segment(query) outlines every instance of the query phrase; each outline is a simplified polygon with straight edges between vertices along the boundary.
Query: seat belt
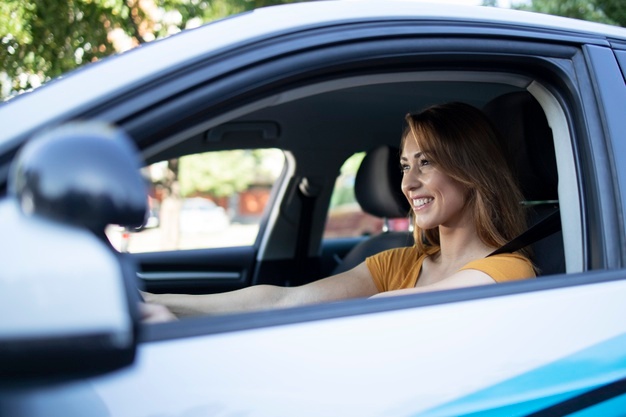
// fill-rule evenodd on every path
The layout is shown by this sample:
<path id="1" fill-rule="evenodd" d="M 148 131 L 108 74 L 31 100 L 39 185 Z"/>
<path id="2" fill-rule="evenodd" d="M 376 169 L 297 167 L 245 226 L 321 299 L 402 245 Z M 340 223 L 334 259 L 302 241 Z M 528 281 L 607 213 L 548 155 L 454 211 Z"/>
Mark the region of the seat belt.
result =
<path id="1" fill-rule="evenodd" d="M 309 256 L 310 227 L 312 222 L 315 203 L 317 196 L 320 192 L 320 188 L 311 182 L 308 178 L 305 177 L 301 179 L 298 185 L 298 193 L 300 197 L 302 206 L 301 207 L 297 236 L 295 259 L 297 263 L 304 265 Z"/>
<path id="2" fill-rule="evenodd" d="M 557 208 L 556 210 L 548 215 L 521 234 L 498 249 L 487 255 L 487 257 L 504 253 L 511 253 L 519 250 L 561 230 L 560 210 Z"/>
<path id="3" fill-rule="evenodd" d="M 300 180 L 298 187 L 298 194 L 301 201 L 300 215 L 297 232 L 296 243 L 294 258 L 294 264 L 298 271 L 298 276 L 290 278 L 286 286 L 298 286 L 319 278 L 319 258 L 310 258 L 309 255 L 311 232 L 311 227 L 316 200 L 322 189 L 319 185 L 310 178 L 305 177 Z"/>

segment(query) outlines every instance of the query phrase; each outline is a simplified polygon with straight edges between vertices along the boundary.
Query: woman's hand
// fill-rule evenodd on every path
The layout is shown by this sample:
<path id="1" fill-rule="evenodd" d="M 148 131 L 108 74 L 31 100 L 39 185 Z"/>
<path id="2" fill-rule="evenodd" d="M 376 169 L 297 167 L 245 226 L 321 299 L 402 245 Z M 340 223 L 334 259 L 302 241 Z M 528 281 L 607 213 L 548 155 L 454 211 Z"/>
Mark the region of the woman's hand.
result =
<path id="1" fill-rule="evenodd" d="M 141 317 L 142 323 L 159 323 L 173 321 L 177 320 L 176 316 L 171 312 L 164 306 L 159 304 L 144 303 L 140 303 L 139 306 Z"/>

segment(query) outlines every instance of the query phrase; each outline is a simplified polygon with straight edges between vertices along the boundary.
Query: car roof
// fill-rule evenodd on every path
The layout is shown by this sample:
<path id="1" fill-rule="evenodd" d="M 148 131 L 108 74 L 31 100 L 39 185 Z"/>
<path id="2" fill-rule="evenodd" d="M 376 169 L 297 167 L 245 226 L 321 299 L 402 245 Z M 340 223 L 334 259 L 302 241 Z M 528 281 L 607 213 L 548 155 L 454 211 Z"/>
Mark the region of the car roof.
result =
<path id="1" fill-rule="evenodd" d="M 68 117 L 84 108 L 102 103 L 133 86 L 158 77 L 197 60 L 242 44 L 283 34 L 350 23 L 398 20 L 442 24 L 446 22 L 469 23 L 476 27 L 482 25 L 497 25 L 507 30 L 515 29 L 528 31 L 528 36 L 538 38 L 546 35 L 538 30 L 555 31 L 561 34 L 591 37 L 585 41 L 608 45 L 607 39 L 626 40 L 626 29 L 617 27 L 541 14 L 489 7 L 421 3 L 406 1 L 378 1 L 328 1 L 292 4 L 262 8 L 218 21 L 148 44 L 84 67 L 37 89 L 37 94 L 25 94 L 0 106 L 0 122 L 3 126 L 0 136 L 0 151 L 17 145 L 16 141 L 25 134 L 58 119 Z"/>

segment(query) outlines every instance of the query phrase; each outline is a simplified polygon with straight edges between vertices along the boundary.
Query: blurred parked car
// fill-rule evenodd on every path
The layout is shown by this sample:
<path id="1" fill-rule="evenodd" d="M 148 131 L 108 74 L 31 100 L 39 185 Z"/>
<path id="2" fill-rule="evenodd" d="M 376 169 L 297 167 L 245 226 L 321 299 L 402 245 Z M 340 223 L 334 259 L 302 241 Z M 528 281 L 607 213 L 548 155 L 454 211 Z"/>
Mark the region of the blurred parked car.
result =
<path id="1" fill-rule="evenodd" d="M 210 233 L 224 230 L 229 226 L 230 222 L 227 214 L 223 207 L 216 205 L 213 201 L 201 197 L 185 198 L 181 206 L 179 221 L 181 233 Z"/>

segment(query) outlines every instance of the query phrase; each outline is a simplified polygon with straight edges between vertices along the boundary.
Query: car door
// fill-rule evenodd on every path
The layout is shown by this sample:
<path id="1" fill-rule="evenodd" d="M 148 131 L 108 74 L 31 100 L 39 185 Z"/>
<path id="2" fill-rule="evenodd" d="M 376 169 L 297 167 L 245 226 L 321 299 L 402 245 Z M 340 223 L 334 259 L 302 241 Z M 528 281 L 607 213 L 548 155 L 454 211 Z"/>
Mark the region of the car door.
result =
<path id="1" fill-rule="evenodd" d="M 278 59 L 253 69 L 266 78 L 274 67 L 290 75 L 289 82 L 314 83 L 336 67 L 359 74 L 394 71 L 394 57 L 401 67 L 415 65 L 422 71 L 465 68 L 517 74 L 520 66 L 538 82 L 530 88 L 556 113 L 553 128 L 561 138 L 570 139 L 569 150 L 576 163 L 563 162 L 563 175 L 572 168 L 573 182 L 563 182 L 574 191 L 562 212 L 581 227 L 564 228 L 565 237 L 581 232 L 586 237 L 566 242 L 569 277 L 547 277 L 535 282 L 476 289 L 377 303 L 358 300 L 333 306 L 304 307 L 290 311 L 288 317 L 276 311 L 174 324 L 148 330 L 145 338 L 162 344 L 146 344 L 143 351 L 148 363 L 176 362 L 172 381 L 192 378 L 194 389 L 176 392 L 185 402 L 206 410 L 218 401 L 232 412 L 284 415 L 296 413 L 342 415 L 353 412 L 362 415 L 414 414 L 455 415 L 488 409 L 523 414 L 552 407 L 614 382 L 611 372 L 623 375 L 621 350 L 611 357 L 609 367 L 589 366 L 584 377 L 574 377 L 576 389 L 571 388 L 572 375 L 562 370 L 583 365 L 585 358 L 602 356 L 623 341 L 623 325 L 610 318 L 621 313 L 622 272 L 604 272 L 622 256 L 611 239 L 619 239 L 615 195 L 598 184 L 610 184 L 609 173 L 598 167 L 596 158 L 606 146 L 607 132 L 599 132 L 594 143 L 587 130 L 600 122 L 593 114 L 600 105 L 592 87 L 581 80 L 593 79 L 593 72 L 584 62 L 588 49 L 578 42 L 518 41 L 472 38 L 470 32 L 460 39 L 425 37 L 393 39 L 381 35 L 375 27 L 341 29 L 342 44 L 318 45 L 314 53 L 290 53 L 287 62 Z M 288 260 L 296 251 L 285 252 L 284 237 L 273 229 L 265 249 L 283 254 L 276 259 L 265 259 L 261 252 L 257 272 L 263 278 L 264 267 Z M 162 389 L 171 386 L 151 365 L 125 380 L 135 388 L 148 378 Z M 583 321 L 579 305 L 593 293 L 597 295 L 589 309 L 602 326 L 570 327 Z M 218 352 L 219 364 L 194 355 L 178 360 L 188 352 Z M 120 382 L 116 380 L 98 385 L 104 392 Z M 279 90 L 290 87 L 273 78 L 273 87 Z M 319 236 L 311 234 L 310 248 L 317 248 Z M 315 36 L 308 37 L 299 41 L 312 46 Z M 447 320 L 462 313 L 467 321 Z M 502 356 L 483 345 L 486 339 Z M 222 389 L 206 394 L 219 381 Z M 327 208 L 318 207 L 318 220 Z M 298 273 L 297 265 L 285 270 Z M 291 150 L 298 161 L 298 149 Z M 475 325 L 486 320 L 488 326 Z M 249 330 L 241 333 L 227 330 Z"/>

